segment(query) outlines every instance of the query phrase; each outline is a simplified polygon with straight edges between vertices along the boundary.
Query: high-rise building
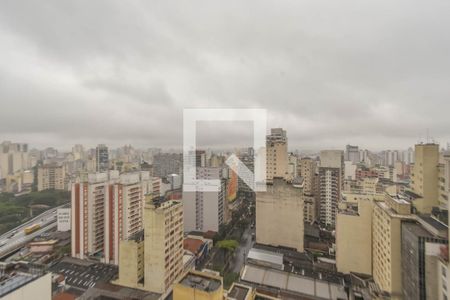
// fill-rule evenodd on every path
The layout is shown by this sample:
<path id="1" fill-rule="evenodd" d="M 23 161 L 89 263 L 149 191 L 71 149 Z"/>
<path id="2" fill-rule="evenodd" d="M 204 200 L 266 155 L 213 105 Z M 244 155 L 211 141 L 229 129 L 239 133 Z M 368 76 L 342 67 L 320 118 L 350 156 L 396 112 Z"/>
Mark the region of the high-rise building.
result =
<path id="1" fill-rule="evenodd" d="M 238 190 L 239 194 L 243 195 L 246 197 L 251 198 L 249 197 L 254 197 L 254 192 L 251 187 L 248 186 L 240 176 L 238 176 Z M 244 164 L 247 169 L 253 173 L 254 171 L 254 157 L 252 152 L 252 154 L 246 153 L 244 153 L 239 156 L 240 161 Z"/>
<path id="2" fill-rule="evenodd" d="M 288 162 L 287 173 L 285 177 L 286 180 L 291 181 L 298 175 L 298 156 L 292 153 L 288 153 Z"/>
<path id="3" fill-rule="evenodd" d="M 401 298 L 403 293 L 402 284 L 401 246 L 401 225 L 403 221 L 411 221 L 415 218 L 410 214 L 411 210 L 411 204 L 407 199 L 399 195 L 392 195 L 386 194 L 385 202 L 375 202 L 372 219 L 373 220 L 372 231 L 372 237 L 373 273 L 373 277 L 375 281 L 383 291 L 388 292 L 394 299 Z"/>
<path id="4" fill-rule="evenodd" d="M 419 196 L 413 203 L 413 206 L 416 211 L 422 213 L 430 213 L 433 207 L 439 206 L 438 182 L 439 174 L 439 144 L 417 144 L 415 147 L 415 162 L 413 168 L 411 179 L 411 188 L 412 192 Z"/>
<path id="5" fill-rule="evenodd" d="M 81 160 L 85 159 L 85 154 L 83 145 L 79 144 L 77 144 L 72 147 L 72 151 L 73 159 L 76 160 Z"/>
<path id="6" fill-rule="evenodd" d="M 119 242 L 126 239 L 142 230 L 142 210 L 144 195 L 149 192 L 150 180 L 147 172 L 126 173 L 119 176 L 117 171 L 111 171 L 107 173 L 101 173 L 89 174 L 87 180 L 81 182 L 77 182 L 72 185 L 72 256 L 82 259 L 94 255 L 107 263 L 119 264 Z"/>
<path id="7" fill-rule="evenodd" d="M 308 157 L 304 157 L 300 159 L 299 166 L 299 175 L 303 178 L 304 182 L 304 193 L 310 195 L 314 194 L 314 184 L 315 176 L 317 168 L 317 162 L 314 160 Z"/>
<path id="8" fill-rule="evenodd" d="M 356 203 L 342 203 L 337 215 L 336 224 L 336 265 L 338 272 L 347 273 L 353 272 L 372 275 L 372 216 L 374 203 L 372 197 L 374 196 L 364 195 L 364 198 L 359 199 Z"/>
<path id="9" fill-rule="evenodd" d="M 67 190 L 66 183 L 66 172 L 64 166 L 57 163 L 48 164 L 38 167 L 38 177 L 37 175 L 38 182 L 38 191 L 49 190 L 47 189 L 62 190 Z"/>
<path id="10" fill-rule="evenodd" d="M 0 179 L 5 178 L 9 175 L 13 175 L 17 172 L 20 172 L 28 169 L 28 145 L 19 143 L 12 143 L 9 141 L 5 141 L 0 144 Z"/>
<path id="11" fill-rule="evenodd" d="M 431 299 L 438 299 L 437 288 L 435 284 L 438 280 L 437 276 L 440 275 L 436 270 L 437 266 L 437 257 L 434 263 L 431 253 L 427 253 L 429 248 L 433 248 L 433 246 L 438 249 L 440 245 L 448 245 L 447 226 L 427 216 L 417 218 L 419 222 L 403 222 L 401 226 L 401 253 L 402 281 L 403 295 L 404 299 L 418 299 L 422 300 Z"/>
<path id="12" fill-rule="evenodd" d="M 158 293 L 165 293 L 168 289 L 181 276 L 183 269 L 183 208 L 180 201 L 170 200 L 169 201 L 146 203 L 144 209 L 144 259 L 145 263 L 144 270 L 144 289 Z"/>
<path id="13" fill-rule="evenodd" d="M 303 196 L 302 189 L 288 183 L 282 179 L 274 179 L 272 185 L 267 185 L 267 192 L 256 192 L 256 242 L 262 244 L 277 246 L 281 246 L 295 249 L 300 252 L 303 252 L 304 246 L 304 206 L 302 196 Z"/>
<path id="14" fill-rule="evenodd" d="M 274 178 L 283 178 L 283 179 L 287 177 L 288 159 L 288 141 L 286 131 L 281 128 L 273 128 L 270 135 L 267 135 L 266 144 L 266 175 L 267 183 L 272 183 Z"/>
<path id="15" fill-rule="evenodd" d="M 320 194 L 320 216 L 319 216 L 321 224 L 334 227 L 335 223 L 338 203 L 339 203 L 343 186 L 344 166 L 344 158 L 343 151 L 337 150 L 325 150 L 320 152 L 319 182 Z"/>
<path id="16" fill-rule="evenodd" d="M 162 178 L 167 176 L 171 174 L 176 174 L 180 175 L 182 170 L 182 155 L 174 153 L 158 153 L 153 156 L 153 175 Z"/>
<path id="17" fill-rule="evenodd" d="M 354 164 L 356 164 L 360 162 L 360 156 L 359 147 L 357 146 L 348 145 L 346 146 L 345 159 L 346 161 L 350 161 Z"/>
<path id="18" fill-rule="evenodd" d="M 212 180 L 218 180 L 217 191 L 183 191 L 183 198 L 184 222 L 184 229 L 186 232 L 193 231 L 209 231 L 209 230 L 218 232 L 220 225 L 224 223 L 224 211 L 226 203 L 226 181 L 225 181 L 222 168 L 196 167 L 197 179 Z"/>
<path id="19" fill-rule="evenodd" d="M 99 172 L 105 172 L 109 170 L 109 154 L 107 146 L 103 144 L 99 144 L 96 148 L 96 160 L 95 158 L 96 166 L 96 171 Z"/>
<path id="20" fill-rule="evenodd" d="M 442 209 L 448 209 L 448 205 L 450 196 L 450 151 L 446 151 L 440 156 L 439 171 L 439 177 L 438 181 L 439 187 L 438 186 L 439 198 L 439 207 Z"/>

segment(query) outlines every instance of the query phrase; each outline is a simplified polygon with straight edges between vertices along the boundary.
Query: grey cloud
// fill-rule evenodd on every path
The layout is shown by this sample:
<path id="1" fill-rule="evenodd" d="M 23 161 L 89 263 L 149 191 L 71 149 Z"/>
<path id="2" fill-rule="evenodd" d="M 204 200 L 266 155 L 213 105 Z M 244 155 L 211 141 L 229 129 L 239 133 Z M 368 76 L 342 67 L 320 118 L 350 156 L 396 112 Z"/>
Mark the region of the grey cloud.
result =
<path id="1" fill-rule="evenodd" d="M 306 148 L 341 147 L 347 143 L 356 143 L 369 148 L 405 148 L 415 143 L 428 127 L 440 142 L 450 141 L 449 95 L 450 63 L 450 37 L 446 32 L 450 25 L 447 15 L 450 5 L 447 1 L 335 1 L 235 1 L 48 1 L 32 4 L 4 0 L 0 5 L 0 42 L 5 45 L 0 58 L 0 137 L 28 139 L 40 147 L 49 144 L 68 147 L 75 142 L 93 143 L 100 141 L 116 145 L 129 143 L 146 146 L 180 146 L 182 141 L 182 109 L 196 107 L 252 107 L 267 108 L 271 127 L 286 127 L 292 147 Z M 203 143 L 221 143 L 213 129 L 205 126 Z M 248 136 L 231 128 L 226 134 L 237 133 L 239 139 L 245 140 Z"/>

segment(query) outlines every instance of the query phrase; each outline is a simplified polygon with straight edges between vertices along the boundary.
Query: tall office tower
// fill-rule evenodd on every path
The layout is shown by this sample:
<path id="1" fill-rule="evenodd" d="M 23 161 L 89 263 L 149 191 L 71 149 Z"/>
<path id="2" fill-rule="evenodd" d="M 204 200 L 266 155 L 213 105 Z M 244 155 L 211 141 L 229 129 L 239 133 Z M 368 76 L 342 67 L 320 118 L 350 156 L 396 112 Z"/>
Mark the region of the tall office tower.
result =
<path id="1" fill-rule="evenodd" d="M 83 145 L 79 144 L 77 144 L 72 147 L 72 153 L 74 160 L 81 160 L 85 159 L 85 154 Z"/>
<path id="2" fill-rule="evenodd" d="M 348 145 L 346 146 L 345 159 L 346 161 L 350 161 L 354 164 L 356 164 L 360 162 L 360 156 L 359 147 L 357 146 Z"/>
<path id="3" fill-rule="evenodd" d="M 144 289 L 158 293 L 165 293 L 170 286 L 179 278 L 183 270 L 183 208 L 180 201 L 169 200 L 169 201 L 146 203 L 144 209 L 144 259 L 145 263 L 144 270 Z"/>
<path id="4" fill-rule="evenodd" d="M 188 191 L 183 192 L 184 225 L 184 230 L 187 232 L 196 230 L 205 232 L 210 230 L 218 232 L 220 225 L 224 223 L 224 207 L 226 204 L 226 186 L 222 168 L 196 167 L 196 175 L 198 179 L 213 180 L 218 180 L 217 191 L 198 191 L 194 192 Z"/>
<path id="5" fill-rule="evenodd" d="M 107 173 L 101 173 L 89 174 L 87 181 L 74 183 L 72 187 L 72 256 L 82 259 L 94 255 L 100 258 L 103 262 L 115 264 L 119 264 L 119 242 L 130 237 L 142 229 L 142 211 L 144 194 L 148 192 L 146 186 L 150 186 L 149 179 L 146 172 L 126 173 L 119 176 L 118 171 L 111 171 Z"/>
<path id="6" fill-rule="evenodd" d="M 66 190 L 66 174 L 64 166 L 57 163 L 48 164 L 38 167 L 38 174 L 37 178 L 38 182 L 38 191 L 49 190 L 47 189 L 60 190 Z"/>
<path id="7" fill-rule="evenodd" d="M 419 299 L 423 300 L 430 299 L 439 299 L 437 282 L 441 272 L 437 272 L 437 257 L 440 247 L 448 244 L 448 227 L 428 216 L 419 216 L 416 222 L 403 222 L 401 226 L 401 255 L 402 277 L 403 295 L 404 299 Z"/>
<path id="8" fill-rule="evenodd" d="M 395 150 L 385 150 L 383 154 L 383 165 L 386 166 L 393 166 L 395 162 L 399 160 L 399 151 Z"/>
<path id="9" fill-rule="evenodd" d="M 13 175 L 17 172 L 25 171 L 28 167 L 28 144 L 12 143 L 9 141 L 5 141 L 0 144 L 0 179 L 5 178 L 9 175 Z"/>
<path id="10" fill-rule="evenodd" d="M 304 193 L 310 195 L 315 194 L 314 182 L 317 168 L 317 161 L 314 160 L 308 157 L 304 157 L 300 159 L 299 166 L 299 175 L 303 178 L 304 182 Z"/>
<path id="11" fill-rule="evenodd" d="M 162 178 L 167 176 L 171 174 L 176 174 L 180 175 L 182 171 L 182 155 L 174 153 L 158 153 L 153 156 L 153 172 L 154 176 Z"/>
<path id="12" fill-rule="evenodd" d="M 337 206 L 340 200 L 341 191 L 343 188 L 344 164 L 344 158 L 343 151 L 337 150 L 325 150 L 320 152 L 319 182 L 320 196 L 320 220 L 321 224 L 334 228 L 337 210 Z"/>
<path id="13" fill-rule="evenodd" d="M 292 153 L 288 153 L 288 160 L 287 173 L 285 177 L 285 179 L 288 181 L 292 181 L 296 176 L 297 178 L 298 170 L 298 156 Z"/>
<path id="14" fill-rule="evenodd" d="M 450 151 L 446 151 L 440 156 L 439 171 L 439 207 L 442 209 L 448 209 L 448 203 L 450 195 Z"/>
<path id="15" fill-rule="evenodd" d="M 401 158 L 404 163 L 409 164 L 413 164 L 414 162 L 414 158 L 415 154 L 413 149 L 411 147 L 406 150 L 402 152 L 402 158 Z"/>
<path id="16" fill-rule="evenodd" d="M 101 144 L 96 147 L 96 171 L 99 172 L 105 172 L 109 170 L 109 155 L 107 146 L 103 144 Z"/>
<path id="17" fill-rule="evenodd" d="M 196 149 L 195 154 L 196 167 L 206 167 L 206 152 L 203 150 L 197 150 Z"/>
<path id="18" fill-rule="evenodd" d="M 253 198 L 254 196 L 254 191 L 246 184 L 242 178 L 238 176 L 238 190 L 239 194 L 244 196 L 247 198 Z M 246 153 L 240 154 L 239 158 L 241 161 L 249 171 L 254 172 L 254 160 L 253 151 L 252 154 Z"/>
<path id="19" fill-rule="evenodd" d="M 388 292 L 395 299 L 401 298 L 403 293 L 402 286 L 401 246 L 401 223 L 404 221 L 410 221 L 415 219 L 411 213 L 411 205 L 407 198 L 399 195 L 392 195 L 386 194 L 385 202 L 375 202 L 372 220 L 372 232 L 373 278 L 382 290 Z"/>
<path id="20" fill-rule="evenodd" d="M 267 192 L 256 192 L 256 242 L 262 244 L 277 246 L 282 246 L 296 249 L 299 253 L 304 251 L 304 207 L 302 195 L 302 189 L 288 183 L 281 179 L 274 179 L 272 185 L 267 185 Z"/>
<path id="21" fill-rule="evenodd" d="M 430 213 L 433 207 L 437 207 L 439 204 L 438 186 L 439 168 L 439 145 L 434 143 L 430 144 L 417 144 L 415 147 L 415 161 L 411 177 L 411 191 L 420 197 L 414 201 L 413 205 L 416 210 L 421 213 Z"/>
<path id="22" fill-rule="evenodd" d="M 346 202 L 341 204 L 336 221 L 336 265 L 338 272 L 347 273 L 353 272 L 372 275 L 372 216 L 374 204 L 374 195 L 365 195 L 355 203 Z"/>
<path id="23" fill-rule="evenodd" d="M 266 169 L 267 183 L 270 184 L 272 183 L 274 178 L 287 178 L 288 158 L 288 141 L 286 131 L 281 128 L 271 128 L 271 134 L 266 137 Z"/>

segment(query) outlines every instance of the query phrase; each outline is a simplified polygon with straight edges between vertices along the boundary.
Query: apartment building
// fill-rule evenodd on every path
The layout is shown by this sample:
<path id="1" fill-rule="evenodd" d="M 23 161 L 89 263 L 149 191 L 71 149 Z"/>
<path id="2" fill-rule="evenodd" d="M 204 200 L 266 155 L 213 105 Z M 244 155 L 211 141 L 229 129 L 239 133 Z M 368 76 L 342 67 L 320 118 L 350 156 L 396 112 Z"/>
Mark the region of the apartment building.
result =
<path id="1" fill-rule="evenodd" d="M 327 226 L 335 227 L 335 223 L 338 203 L 339 203 L 343 187 L 344 165 L 344 156 L 343 151 L 337 150 L 325 150 L 320 152 L 319 182 L 320 194 L 320 223 Z"/>
<path id="2" fill-rule="evenodd" d="M 119 277 L 114 283 L 125 286 L 133 288 L 143 288 L 144 270 L 144 231 L 142 230 L 126 239 L 119 242 L 120 246 L 119 255 Z"/>
<path id="3" fill-rule="evenodd" d="M 354 164 L 356 164 L 360 162 L 360 154 L 359 147 L 357 146 L 347 145 L 346 148 L 345 155 L 345 159 L 346 161 L 350 161 Z"/>
<path id="4" fill-rule="evenodd" d="M 17 172 L 23 171 L 29 168 L 28 161 L 28 145 L 20 143 L 13 143 L 9 141 L 5 141 L 0 144 L 0 179 L 5 178 L 9 175 L 13 175 Z"/>
<path id="5" fill-rule="evenodd" d="M 358 199 L 356 202 L 343 202 L 340 206 L 336 221 L 336 265 L 338 272 L 347 273 L 353 272 L 372 275 L 372 218 L 374 203 L 374 197 L 370 195 L 366 195 L 366 197 Z"/>
<path id="6" fill-rule="evenodd" d="M 372 219 L 373 220 L 372 231 L 372 243 L 373 247 L 372 251 L 373 259 L 373 277 L 375 281 L 381 289 L 389 293 L 394 298 L 401 298 L 403 294 L 402 283 L 401 248 L 401 224 L 405 221 L 414 221 L 414 217 L 410 214 L 411 210 L 411 204 L 407 199 L 400 195 L 394 195 L 386 194 L 385 202 L 375 202 Z"/>
<path id="7" fill-rule="evenodd" d="M 95 156 L 96 172 L 105 172 L 109 170 L 109 152 L 107 146 L 103 144 L 100 144 L 96 147 L 95 152 Z"/>
<path id="8" fill-rule="evenodd" d="M 272 183 L 274 178 L 286 178 L 288 174 L 288 141 L 286 131 L 281 128 L 273 128 L 270 135 L 267 135 L 266 140 L 266 173 L 267 183 Z"/>
<path id="9" fill-rule="evenodd" d="M 304 157 L 300 159 L 299 164 L 299 175 L 303 178 L 304 182 L 304 185 L 303 190 L 305 194 L 310 195 L 314 194 L 315 190 L 314 188 L 314 184 L 315 176 L 317 168 L 317 161 L 314 160 L 308 157 Z"/>
<path id="10" fill-rule="evenodd" d="M 415 210 L 420 213 L 430 213 L 433 207 L 439 206 L 438 182 L 439 172 L 439 144 L 429 143 L 427 144 L 419 144 L 415 145 L 415 161 L 411 177 L 411 190 L 419 196 L 413 203 Z"/>
<path id="11" fill-rule="evenodd" d="M 437 291 L 438 273 L 436 270 L 438 263 L 438 257 L 430 252 L 434 249 L 439 250 L 439 246 L 446 246 L 448 243 L 448 230 L 446 226 L 433 218 L 429 216 L 418 216 L 417 222 L 403 222 L 401 226 L 401 246 L 402 286 L 404 299 L 418 299 L 422 300 L 438 298 Z"/>
<path id="12" fill-rule="evenodd" d="M 267 185 L 267 192 L 256 192 L 256 242 L 262 244 L 277 246 L 282 246 L 295 249 L 299 252 L 303 252 L 304 246 L 304 209 L 302 189 L 288 183 L 282 179 L 274 179 L 272 185 Z"/>
<path id="13" fill-rule="evenodd" d="M 38 181 L 38 191 L 49 190 L 47 189 L 62 190 L 67 190 L 66 181 L 66 172 L 64 166 L 56 163 L 47 164 L 39 167 L 37 179 Z"/>
<path id="14" fill-rule="evenodd" d="M 196 191 L 183 191 L 183 197 L 184 223 L 184 229 L 186 232 L 193 231 L 213 231 L 218 232 L 220 225 L 224 223 L 225 219 L 224 212 L 226 203 L 226 180 L 225 180 L 222 168 L 196 167 L 197 179 L 212 180 L 217 180 L 217 186 L 213 182 L 209 187 L 215 189 L 212 191 L 204 191 L 200 190 Z"/>
<path id="15" fill-rule="evenodd" d="M 174 282 L 178 280 L 183 270 L 183 208 L 180 201 L 172 200 L 159 202 L 152 201 L 145 204 L 144 211 L 144 259 L 145 263 L 144 270 L 144 287 L 146 290 L 158 293 L 165 293 Z"/>
<path id="16" fill-rule="evenodd" d="M 119 264 L 119 242 L 126 239 L 143 229 L 142 216 L 142 210 L 145 194 L 149 193 L 150 179 L 148 172 L 125 173 L 119 176 L 117 170 L 106 173 L 89 174 L 87 180 L 72 184 L 72 256 L 82 259 L 94 255 L 106 263 Z"/>
<path id="17" fill-rule="evenodd" d="M 448 203 L 450 195 L 450 152 L 445 150 L 440 156 L 439 170 L 438 181 L 439 206 L 442 209 L 448 209 Z"/>

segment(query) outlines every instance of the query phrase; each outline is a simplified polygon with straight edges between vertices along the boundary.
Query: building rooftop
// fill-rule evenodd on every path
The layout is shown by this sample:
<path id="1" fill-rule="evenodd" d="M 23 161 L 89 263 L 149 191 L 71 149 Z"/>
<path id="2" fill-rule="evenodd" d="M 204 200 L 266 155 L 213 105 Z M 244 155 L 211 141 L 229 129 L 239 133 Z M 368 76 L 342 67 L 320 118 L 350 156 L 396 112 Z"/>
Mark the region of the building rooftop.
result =
<path id="1" fill-rule="evenodd" d="M 200 251 L 202 246 L 204 243 L 203 241 L 199 239 L 185 238 L 183 242 L 184 249 L 189 251 L 196 255 Z"/>
<path id="2" fill-rule="evenodd" d="M 228 293 L 228 299 L 233 300 L 245 300 L 251 292 L 251 287 L 246 286 L 239 284 L 233 283 L 233 284 Z"/>
<path id="3" fill-rule="evenodd" d="M 50 271 L 57 274 L 61 274 L 65 276 L 67 285 L 84 290 L 94 286 L 98 283 L 107 282 L 117 277 L 118 271 L 118 266 L 106 264 L 71 258 L 65 258 L 51 267 Z"/>
<path id="4" fill-rule="evenodd" d="M 308 297 L 322 299 L 348 299 L 344 285 L 336 284 L 299 275 L 254 265 L 245 265 L 241 278 L 242 281 L 254 285 L 256 288 L 265 286 L 292 293 L 294 298 Z"/>
<path id="5" fill-rule="evenodd" d="M 109 283 L 99 283 L 94 287 L 90 288 L 83 294 L 82 299 L 93 299 L 116 300 L 123 299 L 146 300 L 157 300 L 161 298 L 161 294 L 146 291 L 122 286 Z"/>
<path id="6" fill-rule="evenodd" d="M 406 190 L 403 192 L 405 195 L 405 196 L 412 200 L 418 199 L 423 197 L 421 197 L 421 196 L 417 194 L 410 190 Z"/>
<path id="7" fill-rule="evenodd" d="M 215 291 L 221 287 L 222 283 L 219 279 L 198 274 L 199 273 L 188 273 L 180 282 L 181 285 L 184 285 L 190 287 L 194 289 L 201 290 L 207 292 L 211 292 Z"/>
<path id="8" fill-rule="evenodd" d="M 444 224 L 430 215 L 419 215 L 418 217 L 419 221 L 422 225 L 426 227 L 426 229 L 430 231 L 435 235 L 436 235 L 449 238 L 448 237 L 448 227 Z"/>
<path id="9" fill-rule="evenodd" d="M 250 248 L 247 258 L 248 259 L 264 262 L 262 263 L 267 263 L 279 265 L 283 265 L 283 254 L 270 251 L 262 249 L 252 248 L 251 250 Z"/>
<path id="10" fill-rule="evenodd" d="M 0 281 L 0 298 L 1 298 L 11 292 L 21 287 L 38 278 L 40 276 L 36 275 L 29 274 L 23 273 L 19 273 L 12 276 L 8 277 L 4 280 Z"/>

